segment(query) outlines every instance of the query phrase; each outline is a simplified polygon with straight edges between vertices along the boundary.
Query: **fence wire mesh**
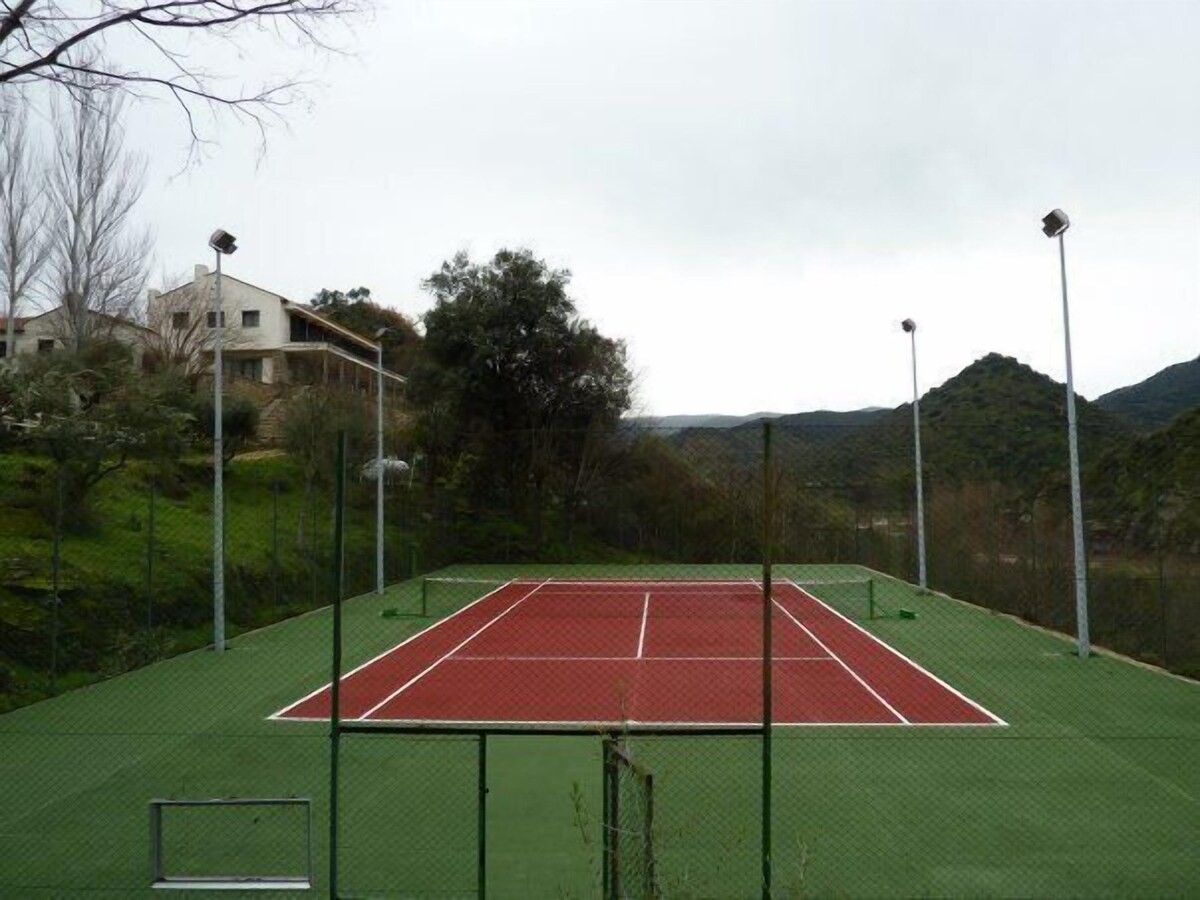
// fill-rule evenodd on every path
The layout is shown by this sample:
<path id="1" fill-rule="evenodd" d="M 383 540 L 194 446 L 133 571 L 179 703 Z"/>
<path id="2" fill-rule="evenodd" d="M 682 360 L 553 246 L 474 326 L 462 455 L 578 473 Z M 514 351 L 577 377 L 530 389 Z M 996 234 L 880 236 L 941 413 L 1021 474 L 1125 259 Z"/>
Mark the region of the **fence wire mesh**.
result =
<path id="1" fill-rule="evenodd" d="M 79 494 L 59 487 L 56 462 L 18 444 L 3 445 L 0 485 L 0 895 L 25 897 L 151 895 L 147 811 L 151 799 L 310 798 L 315 825 L 310 848 L 298 847 L 293 822 L 184 823 L 197 835 L 195 872 L 223 861 L 254 870 L 310 849 L 317 891 L 345 896 L 596 897 L 606 889 L 603 741 L 617 739 L 653 782 L 653 882 L 630 896 L 684 897 L 1186 895 L 1200 879 L 1195 853 L 1199 723 L 1195 677 L 1200 671 L 1200 549 L 1195 486 L 1159 457 L 1152 437 L 1116 442 L 1084 433 L 1083 457 L 1092 659 L 1077 659 L 1070 506 L 1065 473 L 967 446 L 932 420 L 924 437 L 924 523 L 916 515 L 910 408 L 852 426 L 773 425 L 768 461 L 764 425 L 674 430 L 634 426 L 578 432 L 405 434 L 391 451 L 414 465 L 384 485 L 383 594 L 378 594 L 377 483 L 361 473 L 372 449 L 351 443 L 343 484 L 344 546 L 335 545 L 336 480 L 331 445 L 313 467 L 280 450 L 237 455 L 227 466 L 224 551 L 227 651 L 213 654 L 212 467 L 199 457 L 167 466 L 138 459 Z M 337 780 L 330 779 L 333 601 L 342 601 Z M 924 526 L 928 586 L 918 586 L 920 527 Z M 337 792 L 337 833 L 330 831 L 331 787 Z"/>

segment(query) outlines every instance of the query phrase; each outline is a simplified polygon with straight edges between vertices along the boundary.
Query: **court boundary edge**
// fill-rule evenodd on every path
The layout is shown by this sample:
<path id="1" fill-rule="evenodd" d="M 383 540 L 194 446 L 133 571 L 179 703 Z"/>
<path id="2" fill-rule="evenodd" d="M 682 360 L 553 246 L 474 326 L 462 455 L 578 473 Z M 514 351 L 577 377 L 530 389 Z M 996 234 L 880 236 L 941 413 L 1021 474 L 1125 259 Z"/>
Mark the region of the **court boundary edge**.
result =
<path id="1" fill-rule="evenodd" d="M 989 710 L 918 663 L 913 660 L 820 599 L 802 588 L 792 578 L 787 578 L 782 581 L 797 590 L 801 595 L 809 598 L 870 639 L 965 702 L 993 720 L 991 724 L 996 726 L 1009 727 L 1009 723 Z M 985 723 L 959 723 L 976 727 Z"/>

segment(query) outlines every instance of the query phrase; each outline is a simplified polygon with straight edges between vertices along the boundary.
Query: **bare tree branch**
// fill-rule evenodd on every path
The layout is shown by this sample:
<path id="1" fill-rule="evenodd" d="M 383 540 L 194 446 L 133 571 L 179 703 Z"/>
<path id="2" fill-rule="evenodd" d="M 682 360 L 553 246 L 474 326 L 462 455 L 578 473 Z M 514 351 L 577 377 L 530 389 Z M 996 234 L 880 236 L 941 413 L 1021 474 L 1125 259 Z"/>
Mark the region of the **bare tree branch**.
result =
<path id="1" fill-rule="evenodd" d="M 139 86 L 170 97 L 183 108 L 194 140 L 198 143 L 194 104 L 206 105 L 214 115 L 224 111 L 253 121 L 263 129 L 263 109 L 272 117 L 300 96 L 306 83 L 290 76 L 256 89 L 240 85 L 233 76 L 196 68 L 180 45 L 170 41 L 171 36 L 203 32 L 219 42 L 236 47 L 238 34 L 267 33 L 282 41 L 292 36 L 306 47 L 337 53 L 337 48 L 323 36 L 324 26 L 367 10 L 373 0 L 107 0 L 92 0 L 87 14 L 76 12 L 77 5 L 57 0 L 19 0 L 13 6 L 5 2 L 0 13 L 0 85 L 37 81 L 60 85 L 76 94 L 116 88 L 134 93 Z M 139 67 L 106 55 L 106 39 L 126 34 L 144 42 L 162 66 Z"/>
<path id="2" fill-rule="evenodd" d="M 192 386 L 212 371 L 212 352 L 214 332 L 208 323 L 215 272 L 205 278 L 198 278 L 188 283 L 181 283 L 180 279 L 170 279 L 181 286 L 163 292 L 151 291 L 146 306 L 146 325 L 150 332 L 142 338 L 146 362 L 154 372 L 173 370 Z M 241 326 L 241 306 L 236 300 L 226 297 L 221 305 L 224 313 L 222 345 L 227 349 L 235 349 L 248 343 L 248 338 Z"/>
<path id="3" fill-rule="evenodd" d="M 151 246 L 150 232 L 135 232 L 130 217 L 144 187 L 145 160 L 125 154 L 120 116 L 125 99 L 121 93 L 86 92 L 65 111 L 58 105 L 53 114 L 58 135 L 48 190 L 53 218 L 49 264 L 44 286 L 51 301 L 62 305 L 62 314 L 57 318 L 63 343 L 78 350 L 99 332 L 111 331 L 117 320 L 133 317 L 146 283 Z"/>
<path id="4" fill-rule="evenodd" d="M 16 319 L 27 301 L 46 261 L 49 245 L 40 230 L 46 209 L 44 179 L 34 167 L 30 156 L 29 135 L 24 107 L 0 102 L 0 294 L 6 321 L 4 338 L 7 357 L 14 354 Z"/>

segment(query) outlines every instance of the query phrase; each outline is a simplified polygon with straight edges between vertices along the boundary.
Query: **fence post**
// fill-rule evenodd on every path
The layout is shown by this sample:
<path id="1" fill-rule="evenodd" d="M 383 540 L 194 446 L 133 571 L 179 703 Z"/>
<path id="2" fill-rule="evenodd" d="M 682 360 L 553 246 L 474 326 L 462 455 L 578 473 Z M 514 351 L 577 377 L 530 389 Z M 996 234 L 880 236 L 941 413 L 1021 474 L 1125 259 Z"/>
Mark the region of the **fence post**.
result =
<path id="1" fill-rule="evenodd" d="M 150 633 L 153 628 L 153 564 L 155 548 L 155 482 L 152 478 L 149 485 L 148 535 L 147 544 L 146 581 L 147 599 L 146 620 L 147 626 L 147 641 L 150 641 Z"/>
<path id="2" fill-rule="evenodd" d="M 478 736 L 478 757 L 477 772 L 478 776 L 477 793 L 478 822 L 477 827 L 477 895 L 480 900 L 486 899 L 487 821 L 487 795 L 488 791 L 487 772 L 487 733 L 481 732 Z"/>
<path id="3" fill-rule="evenodd" d="M 768 420 L 763 422 L 763 542 L 762 546 L 763 624 L 762 697 L 763 701 L 761 827 L 762 900 L 770 900 L 772 891 L 772 802 L 772 745 L 771 738 L 772 716 L 772 601 L 771 594 L 772 572 L 772 530 L 773 508 L 772 471 L 772 423 Z"/>
<path id="4" fill-rule="evenodd" d="M 343 535 L 345 431 L 339 431 L 337 438 L 335 485 L 334 542 L 332 564 L 333 572 L 332 585 L 333 595 L 332 662 L 330 728 L 331 751 L 330 756 L 329 833 L 329 888 L 331 900 L 338 898 L 338 823 L 339 754 L 341 729 L 340 720 L 340 685 L 342 658 Z"/>
<path id="5" fill-rule="evenodd" d="M 279 536 L 278 504 L 280 488 L 280 483 L 278 479 L 273 479 L 272 484 L 272 588 L 273 604 L 277 607 L 279 603 L 279 586 L 278 582 L 279 570 L 278 562 Z"/>
<path id="6" fill-rule="evenodd" d="M 1033 607 L 1038 617 L 1038 624 L 1045 624 L 1041 611 L 1040 600 L 1041 594 L 1039 580 L 1037 545 L 1037 497 L 1035 496 L 1031 502 L 1030 511 L 1030 547 L 1033 601 Z"/>
<path id="7" fill-rule="evenodd" d="M 56 485 L 55 516 L 52 553 L 52 600 L 50 687 L 52 695 L 57 693 L 57 670 L 59 615 L 60 563 L 62 534 L 64 469 L 60 463 L 57 470 Z"/>
<path id="8" fill-rule="evenodd" d="M 316 557 L 318 550 L 316 528 L 316 512 L 317 500 L 315 491 L 310 491 L 309 506 L 309 557 L 310 579 L 310 606 L 316 607 L 317 603 L 317 568 Z"/>
<path id="9" fill-rule="evenodd" d="M 1160 495 L 1157 483 L 1153 483 L 1155 552 L 1157 573 L 1157 592 L 1160 617 L 1160 625 L 1162 666 L 1167 667 L 1169 662 L 1168 649 L 1168 641 L 1167 618 L 1163 542 L 1163 526 L 1160 515 Z"/>

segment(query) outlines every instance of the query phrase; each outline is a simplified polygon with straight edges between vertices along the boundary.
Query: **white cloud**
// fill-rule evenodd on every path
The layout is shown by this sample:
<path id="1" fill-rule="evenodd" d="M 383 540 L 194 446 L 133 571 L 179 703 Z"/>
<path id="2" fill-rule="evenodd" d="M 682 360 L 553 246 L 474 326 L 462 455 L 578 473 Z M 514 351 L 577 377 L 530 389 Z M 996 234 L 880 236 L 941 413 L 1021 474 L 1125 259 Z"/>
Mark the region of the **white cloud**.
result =
<path id="1" fill-rule="evenodd" d="M 160 156 L 144 209 L 159 231 L 162 263 L 177 272 L 205 258 L 204 237 L 218 224 L 240 235 L 242 250 L 229 265 L 241 276 L 301 299 L 326 286 L 370 285 L 378 297 L 412 314 L 427 307 L 418 281 L 460 247 L 482 258 L 501 245 L 525 245 L 576 274 L 575 293 L 583 313 L 628 343 L 651 412 L 740 412 L 900 403 L 907 398 L 907 347 L 895 323 L 907 315 L 919 320 L 922 384 L 936 384 L 990 350 L 1014 355 L 1057 378 L 1063 375 L 1057 256 L 1037 222 L 1052 205 L 1066 208 L 1076 223 L 1067 237 L 1077 388 L 1090 397 L 1195 355 L 1200 344 L 1200 118 L 1193 113 L 1200 86 L 1200 8 L 1193 4 L 657 2 L 488 2 L 390 2 L 360 35 L 359 58 L 329 60 L 316 107 L 273 135 L 268 157 L 257 162 L 254 134 L 225 128 L 208 162 L 169 182 L 181 163 L 179 126 L 165 106 L 139 112 L 135 136 Z"/>

